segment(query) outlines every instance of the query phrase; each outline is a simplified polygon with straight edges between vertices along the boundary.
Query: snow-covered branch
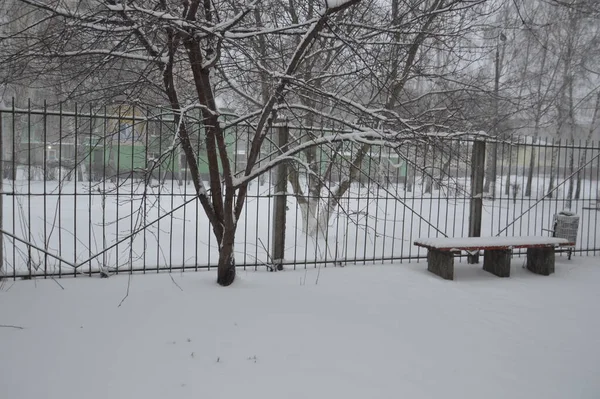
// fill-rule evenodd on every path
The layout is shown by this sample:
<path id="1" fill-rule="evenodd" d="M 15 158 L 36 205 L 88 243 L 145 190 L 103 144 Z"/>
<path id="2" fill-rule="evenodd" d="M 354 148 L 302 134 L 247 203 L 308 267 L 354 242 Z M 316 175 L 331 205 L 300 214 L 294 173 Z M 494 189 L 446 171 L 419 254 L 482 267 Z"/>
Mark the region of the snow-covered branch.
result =
<path id="1" fill-rule="evenodd" d="M 29 58 L 37 57 L 46 58 L 73 58 L 89 56 L 96 56 L 98 55 L 117 58 L 127 59 L 137 61 L 143 61 L 157 63 L 164 63 L 168 62 L 168 57 L 154 57 L 146 54 L 135 52 L 116 51 L 109 49 L 86 49 L 86 50 L 55 52 L 50 53 L 46 52 L 27 52 L 22 55 Z"/>
<path id="2" fill-rule="evenodd" d="M 359 131 L 327 134 L 302 143 L 295 146 L 282 153 L 272 160 L 259 167 L 253 169 L 245 175 L 234 180 L 234 187 L 242 187 L 252 180 L 272 169 L 281 163 L 296 159 L 296 155 L 310 148 L 342 142 L 365 144 L 377 146 L 382 146 L 394 148 L 399 146 L 406 140 L 414 139 L 415 136 L 411 133 L 384 131 L 380 131 L 372 129 Z"/>

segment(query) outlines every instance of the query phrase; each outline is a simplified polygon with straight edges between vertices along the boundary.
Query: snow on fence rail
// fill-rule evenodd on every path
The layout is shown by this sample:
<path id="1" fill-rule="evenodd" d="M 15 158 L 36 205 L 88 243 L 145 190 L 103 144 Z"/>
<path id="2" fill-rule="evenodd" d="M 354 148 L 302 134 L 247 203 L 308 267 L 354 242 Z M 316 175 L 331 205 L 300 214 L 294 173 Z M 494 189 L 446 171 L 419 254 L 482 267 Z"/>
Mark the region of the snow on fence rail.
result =
<path id="1" fill-rule="evenodd" d="M 197 202 L 184 157 L 173 138 L 174 120 L 163 111 L 141 113 L 134 108 L 118 107 L 100 112 L 71 112 L 22 109 L 0 109 L 2 186 L 0 192 L 1 277 L 66 276 L 209 269 L 217 265 L 218 253 L 208 220 Z M 307 162 L 313 164 L 313 175 L 301 170 L 287 170 L 287 189 L 277 188 L 277 173 L 264 174 L 252 182 L 244 211 L 239 219 L 235 250 L 237 266 L 245 268 L 272 268 L 275 262 L 287 267 L 313 267 L 354 263 L 393 262 L 426 257 L 426 251 L 412 244 L 419 237 L 467 237 L 471 196 L 471 154 L 476 137 L 431 135 L 424 139 L 393 148 L 372 147 L 360 166 L 360 173 L 347 192 L 336 201 L 330 201 L 337 184 L 347 174 L 358 146 L 349 142 L 334 158 L 325 151 L 312 152 Z M 483 196 L 481 236 L 546 235 L 556 213 L 568 208 L 580 216 L 576 255 L 600 253 L 599 211 L 600 151 L 599 142 L 514 136 L 495 139 L 486 149 L 486 179 L 490 184 Z M 229 127 L 226 133 L 236 173 L 243 170 L 250 125 Z M 192 126 L 198 153 L 203 154 L 200 122 Z M 294 138 L 305 128 L 286 126 L 286 134 Z M 286 223 L 273 223 L 275 213 L 284 211 Z M 200 175 L 207 179 L 207 167 L 200 154 Z M 262 154 L 266 162 L 276 149 L 274 145 Z M 311 132 L 316 135 L 332 132 L 330 127 Z M 286 207 L 274 206 L 278 198 L 284 198 Z M 319 185 L 314 175 L 322 172 Z"/>

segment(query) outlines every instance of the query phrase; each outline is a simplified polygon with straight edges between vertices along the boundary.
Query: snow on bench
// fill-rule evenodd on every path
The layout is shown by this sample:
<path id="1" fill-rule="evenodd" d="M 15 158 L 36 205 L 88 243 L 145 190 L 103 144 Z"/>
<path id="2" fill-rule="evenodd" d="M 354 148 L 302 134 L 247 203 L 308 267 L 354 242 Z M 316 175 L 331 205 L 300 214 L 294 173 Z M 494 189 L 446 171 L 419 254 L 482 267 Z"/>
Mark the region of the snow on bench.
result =
<path id="1" fill-rule="evenodd" d="M 510 277 L 510 265 L 512 250 L 516 248 L 527 248 L 527 268 L 534 273 L 544 275 L 549 275 L 555 272 L 555 248 L 562 246 L 572 246 L 576 244 L 564 238 L 535 236 L 508 236 L 504 237 L 472 237 L 450 238 L 420 238 L 415 241 L 414 245 L 428 248 L 428 270 L 433 273 L 445 279 L 454 280 L 454 254 L 464 251 L 484 250 L 484 260 L 483 269 L 499 277 Z"/>
<path id="2" fill-rule="evenodd" d="M 575 245 L 564 238 L 533 236 L 522 236 L 512 237 L 508 236 L 506 237 L 470 237 L 448 238 L 431 238 L 417 239 L 414 244 L 423 247 L 436 249 L 441 251 L 464 250 L 468 251 L 475 250 L 484 250 L 522 248 L 541 247 L 560 246 Z"/>

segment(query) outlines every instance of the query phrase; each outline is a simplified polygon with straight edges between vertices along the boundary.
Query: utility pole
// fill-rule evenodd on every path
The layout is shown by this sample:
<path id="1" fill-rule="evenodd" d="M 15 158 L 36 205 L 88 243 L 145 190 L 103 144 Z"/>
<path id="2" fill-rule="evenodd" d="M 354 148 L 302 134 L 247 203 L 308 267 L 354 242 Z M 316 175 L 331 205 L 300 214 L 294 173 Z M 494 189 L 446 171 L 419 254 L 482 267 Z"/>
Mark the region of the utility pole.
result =
<path id="1" fill-rule="evenodd" d="M 495 55 L 495 65 L 494 88 L 493 108 L 494 115 L 493 122 L 494 142 L 491 143 L 491 153 L 486 182 L 484 190 L 485 192 L 489 192 L 492 198 L 495 199 L 497 174 L 497 147 L 499 116 L 499 88 L 501 73 L 502 60 L 504 55 L 504 51 L 506 43 L 506 36 L 500 31 L 497 41 Z M 501 42 L 502 44 L 502 56 L 501 53 Z"/>

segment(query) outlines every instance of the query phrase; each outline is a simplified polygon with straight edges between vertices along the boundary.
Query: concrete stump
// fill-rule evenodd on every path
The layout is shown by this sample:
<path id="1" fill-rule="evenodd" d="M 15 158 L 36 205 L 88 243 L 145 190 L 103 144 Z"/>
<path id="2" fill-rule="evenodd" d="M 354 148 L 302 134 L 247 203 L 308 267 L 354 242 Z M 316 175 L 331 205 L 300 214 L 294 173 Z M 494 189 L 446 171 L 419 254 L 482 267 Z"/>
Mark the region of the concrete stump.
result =
<path id="1" fill-rule="evenodd" d="M 483 270 L 493 274 L 499 277 L 510 277 L 510 267 L 512 251 L 510 250 L 484 250 L 484 257 Z"/>
<path id="2" fill-rule="evenodd" d="M 547 276 L 555 272 L 555 251 L 554 247 L 549 247 L 545 248 L 527 248 L 527 269 L 536 274 L 543 275 Z"/>
<path id="3" fill-rule="evenodd" d="M 448 280 L 453 280 L 454 274 L 454 253 L 447 251 L 440 251 L 429 248 L 427 257 L 428 261 L 428 271 Z"/>

